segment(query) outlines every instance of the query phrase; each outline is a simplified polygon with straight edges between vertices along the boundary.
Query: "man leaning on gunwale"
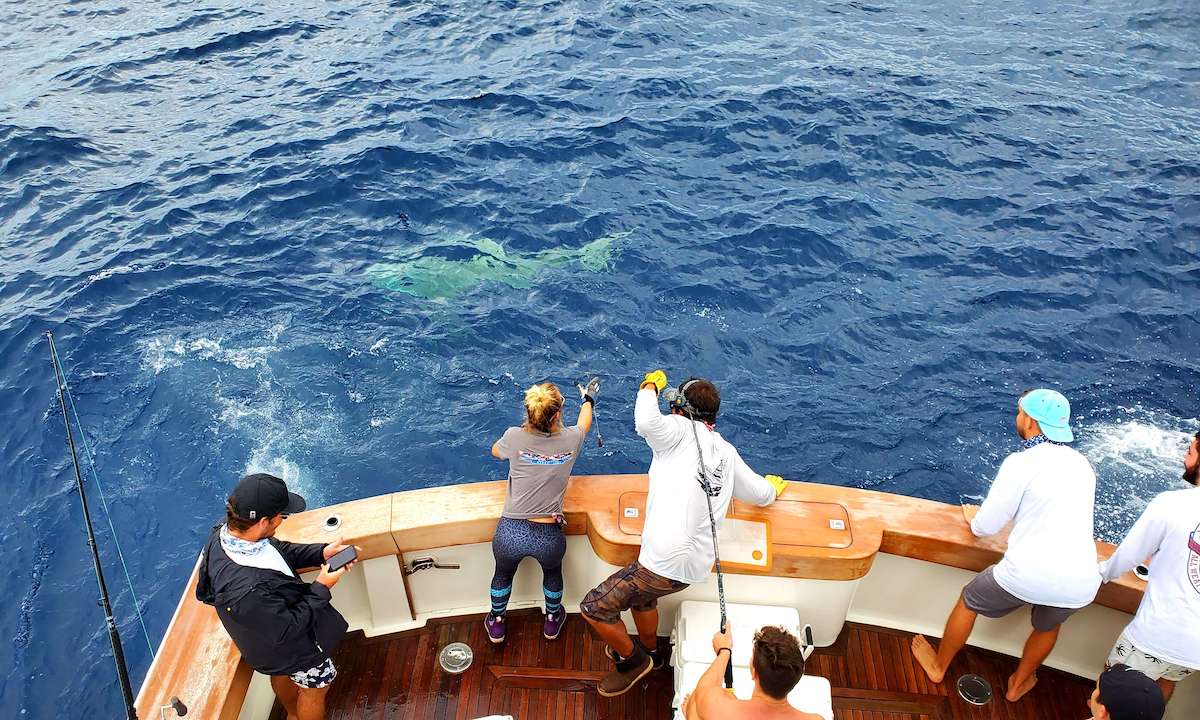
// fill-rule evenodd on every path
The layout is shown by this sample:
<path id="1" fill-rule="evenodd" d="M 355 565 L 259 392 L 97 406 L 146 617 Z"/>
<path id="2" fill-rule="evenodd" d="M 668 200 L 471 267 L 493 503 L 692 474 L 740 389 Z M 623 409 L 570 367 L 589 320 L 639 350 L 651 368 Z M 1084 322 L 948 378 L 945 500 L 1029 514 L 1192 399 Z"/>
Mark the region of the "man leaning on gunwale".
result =
<path id="1" fill-rule="evenodd" d="M 305 499 L 289 490 L 282 479 L 266 474 L 254 474 L 242 478 L 227 501 L 225 522 L 213 529 L 202 554 L 196 593 L 197 600 L 215 607 L 218 617 L 245 660 L 254 670 L 270 677 L 271 686 L 291 720 L 322 720 L 326 694 L 337 673 L 331 655 L 349 626 L 332 604 L 330 590 L 354 563 L 331 572 L 325 562 L 346 547 L 339 540 L 333 543 L 300 544 L 277 540 L 274 534 L 287 515 L 305 510 Z M 322 566 L 319 576 L 310 584 L 300 579 L 298 570 Z"/>

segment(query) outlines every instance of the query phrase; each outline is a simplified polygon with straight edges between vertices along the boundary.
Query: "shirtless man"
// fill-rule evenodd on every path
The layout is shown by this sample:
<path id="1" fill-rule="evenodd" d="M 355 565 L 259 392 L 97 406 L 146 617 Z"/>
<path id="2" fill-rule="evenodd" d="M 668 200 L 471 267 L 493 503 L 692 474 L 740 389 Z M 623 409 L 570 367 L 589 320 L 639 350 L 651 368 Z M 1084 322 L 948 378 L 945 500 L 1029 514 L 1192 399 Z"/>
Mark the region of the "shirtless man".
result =
<path id="1" fill-rule="evenodd" d="M 749 700 L 739 700 L 725 690 L 722 683 L 727 664 L 732 660 L 732 636 L 729 630 L 713 635 L 713 646 L 716 658 L 699 680 L 693 693 L 685 699 L 681 708 L 687 720 L 824 720 L 820 715 L 801 712 L 790 705 L 786 697 L 804 675 L 804 659 L 799 643 L 795 637 L 780 627 L 764 626 L 755 635 L 751 666 L 751 676 L 754 682 L 753 694 Z"/>

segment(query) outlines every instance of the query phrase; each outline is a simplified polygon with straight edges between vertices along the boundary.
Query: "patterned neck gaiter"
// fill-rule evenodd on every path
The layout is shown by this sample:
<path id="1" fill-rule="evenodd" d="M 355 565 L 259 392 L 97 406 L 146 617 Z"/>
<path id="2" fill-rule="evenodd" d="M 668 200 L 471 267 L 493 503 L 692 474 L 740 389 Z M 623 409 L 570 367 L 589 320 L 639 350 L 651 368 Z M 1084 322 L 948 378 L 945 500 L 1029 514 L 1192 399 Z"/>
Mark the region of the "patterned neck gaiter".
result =
<path id="1" fill-rule="evenodd" d="M 1023 450 L 1027 450 L 1043 443 L 1049 443 L 1055 445 L 1061 445 L 1064 443 L 1059 443 L 1051 440 L 1043 434 L 1040 434 L 1020 442 Z"/>
<path id="2" fill-rule="evenodd" d="M 222 525 L 220 532 L 220 539 L 224 550 L 228 553 L 240 555 L 246 557 L 252 557 L 260 553 L 270 546 L 267 539 L 263 539 L 258 541 L 249 541 L 238 538 L 229 533 L 227 525 Z"/>

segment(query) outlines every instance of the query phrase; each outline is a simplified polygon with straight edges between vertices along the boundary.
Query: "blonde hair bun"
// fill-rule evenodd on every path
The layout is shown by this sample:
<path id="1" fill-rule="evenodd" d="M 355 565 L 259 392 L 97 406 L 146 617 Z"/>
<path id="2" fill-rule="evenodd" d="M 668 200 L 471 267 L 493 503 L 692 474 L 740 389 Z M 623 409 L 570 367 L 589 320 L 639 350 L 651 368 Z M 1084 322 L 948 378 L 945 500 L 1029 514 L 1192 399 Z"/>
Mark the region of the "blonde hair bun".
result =
<path id="1" fill-rule="evenodd" d="M 529 427 L 540 432 L 549 432 L 553 430 L 552 424 L 557 414 L 563 409 L 563 395 L 555 384 L 550 382 L 545 382 L 533 385 L 526 390 L 524 396 L 524 403 Z"/>

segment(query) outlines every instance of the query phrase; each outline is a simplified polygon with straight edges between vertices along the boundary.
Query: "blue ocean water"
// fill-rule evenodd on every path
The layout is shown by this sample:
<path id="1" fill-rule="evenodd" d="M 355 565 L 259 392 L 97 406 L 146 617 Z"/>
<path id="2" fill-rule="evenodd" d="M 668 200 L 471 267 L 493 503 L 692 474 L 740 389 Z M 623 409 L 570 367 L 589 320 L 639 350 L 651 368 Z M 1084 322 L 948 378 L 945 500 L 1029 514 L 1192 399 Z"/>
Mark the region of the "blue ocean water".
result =
<path id="1" fill-rule="evenodd" d="M 525 2 L 41 2 L 0 7 L 0 480 L 3 496 L 0 626 L 0 706 L 23 717 L 118 717 L 120 707 L 55 401 L 44 331 L 54 330 L 153 642 L 163 633 L 197 552 L 231 485 L 246 469 L 280 472 L 316 505 L 403 489 L 502 478 L 486 448 L 519 414 L 520 389 L 535 381 L 604 376 L 597 416 L 605 447 L 588 446 L 577 472 L 643 472 L 649 453 L 632 431 L 632 399 L 641 373 L 661 365 L 677 381 L 695 372 L 723 387 L 722 430 L 760 472 L 947 500 L 983 494 L 1000 459 L 1014 448 L 1014 396 L 1034 384 L 1058 387 L 1074 401 L 1079 443 L 1099 472 L 1098 534 L 1116 540 L 1152 495 L 1177 484 L 1185 439 L 1198 428 L 1196 348 L 1200 335 L 1200 7 L 1190 0 L 1132 3 L 743 0 L 711 3 Z M 151 660 L 101 512 L 98 533 L 136 684 Z"/>

